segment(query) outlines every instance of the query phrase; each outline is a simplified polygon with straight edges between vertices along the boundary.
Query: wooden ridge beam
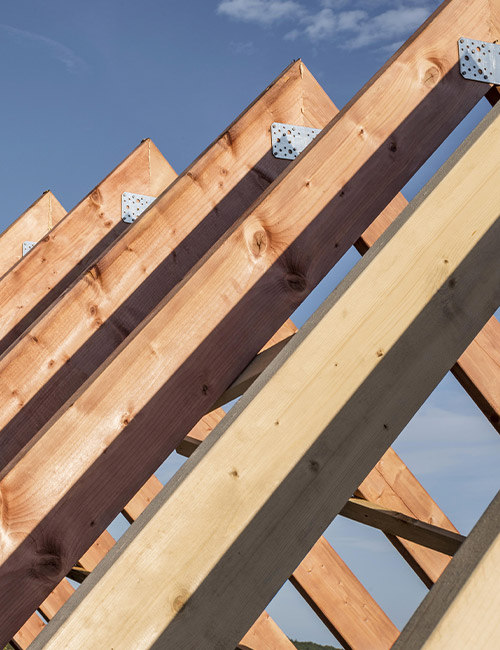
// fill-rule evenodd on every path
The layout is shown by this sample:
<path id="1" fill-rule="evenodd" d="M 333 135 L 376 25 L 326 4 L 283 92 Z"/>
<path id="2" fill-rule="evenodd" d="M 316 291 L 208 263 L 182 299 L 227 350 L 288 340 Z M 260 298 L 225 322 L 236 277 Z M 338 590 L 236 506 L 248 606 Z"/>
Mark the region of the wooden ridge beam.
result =
<path id="1" fill-rule="evenodd" d="M 15 266 L 0 279 L 0 353 L 4 352 L 43 312 L 50 304 L 68 288 L 71 284 L 128 226 L 121 220 L 121 195 L 125 190 L 155 196 L 165 189 L 175 177 L 175 172 L 149 139 L 144 141 L 50 231 L 29 254 L 19 260 Z"/>
<path id="2" fill-rule="evenodd" d="M 444 3 L 422 28 L 340 114 L 333 119 L 302 156 L 295 161 L 155 310 L 108 362 L 89 380 L 52 422 L 43 428 L 18 459 L 2 476 L 1 486 L 7 514 L 2 523 L 2 536 L 10 541 L 3 552 L 0 576 L 6 579 L 15 570 L 24 608 L 45 594 L 45 590 L 68 570 L 82 552 L 155 470 L 159 459 L 166 457 L 330 268 L 358 237 L 474 104 L 485 93 L 486 85 L 465 81 L 458 73 L 456 40 L 466 27 L 485 40 L 495 37 L 497 25 L 488 19 L 489 3 L 477 0 L 459 8 L 455 0 Z M 35 549 L 47 536 L 58 540 L 60 571 L 47 576 L 42 557 Z M 9 631 L 22 610 L 17 599 L 2 603 L 0 629 Z M 178 182 L 144 214 L 162 215 Z M 26 565 L 40 567 L 44 580 L 19 568 Z M 55 479 L 54 466 L 66 468 Z M 128 397 L 131 385 L 135 391 L 133 401 Z M 184 253 L 177 247 L 177 264 Z M 16 514 L 22 503 L 23 519 Z M 161 428 L 168 422 L 168 434 Z"/>
<path id="3" fill-rule="evenodd" d="M 500 591 L 498 587 L 498 571 L 500 564 L 500 492 L 499 492 L 469 535 L 440 580 L 424 599 L 402 632 L 400 638 L 394 645 L 394 650 L 448 650 L 471 647 L 483 650 L 496 650 L 500 636 Z"/>
<path id="4" fill-rule="evenodd" d="M 39 198 L 0 235 L 0 277 L 4 275 L 12 266 L 22 258 L 22 245 L 24 241 L 40 241 L 55 226 L 59 223 L 66 214 L 65 210 L 52 192 L 48 190 L 42 194 Z"/>
<path id="5" fill-rule="evenodd" d="M 122 540 L 120 552 L 112 552 L 75 596 L 75 603 L 57 629 L 42 632 L 44 648 L 80 648 L 86 625 L 93 624 L 96 645 L 119 645 L 124 640 L 135 647 L 174 647 L 180 650 L 210 646 L 231 647 L 274 594 L 380 456 L 386 450 L 500 303 L 500 269 L 497 252 L 500 245 L 500 185 L 500 109 L 494 109 L 377 245 L 369 252 L 281 355 L 172 481 Z M 193 501 L 192 496 L 202 484 L 204 498 Z M 162 577 L 168 570 L 169 581 L 154 577 L 151 568 Z M 116 589 L 123 575 L 129 576 L 126 584 Z"/>
<path id="6" fill-rule="evenodd" d="M 236 220 L 291 161 L 274 159 L 271 152 L 270 125 L 275 120 L 323 127 L 338 110 L 300 61 L 288 67 L 271 85 L 178 179 L 162 197 L 162 209 L 147 212 L 79 282 L 60 299 L 0 361 L 0 428 L 1 432 L 0 467 L 4 467 L 85 381 L 117 348 L 134 328 L 138 326 L 206 251 Z M 313 96 L 314 108 L 305 110 L 304 97 Z M 279 322 L 269 336 L 279 328 Z"/>

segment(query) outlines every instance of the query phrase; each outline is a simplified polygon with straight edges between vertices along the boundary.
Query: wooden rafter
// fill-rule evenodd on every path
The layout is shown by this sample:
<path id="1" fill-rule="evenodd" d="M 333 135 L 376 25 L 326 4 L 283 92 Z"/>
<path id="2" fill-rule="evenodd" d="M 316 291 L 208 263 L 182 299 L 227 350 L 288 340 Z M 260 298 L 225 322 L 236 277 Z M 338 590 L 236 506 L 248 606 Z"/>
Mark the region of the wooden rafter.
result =
<path id="1" fill-rule="evenodd" d="M 402 632 L 399 640 L 394 646 L 394 650 L 451 650 L 470 647 L 479 648 L 483 650 L 497 650 L 500 637 L 500 590 L 498 586 L 498 569 L 500 565 L 500 491 L 480 519 L 436 586 L 425 598 Z"/>
<path id="2" fill-rule="evenodd" d="M 22 258 L 22 245 L 24 241 L 39 241 L 55 226 L 59 223 L 66 213 L 64 209 L 51 190 L 45 192 L 19 217 L 0 235 L 0 278 L 4 275 L 12 266 Z"/>
<path id="3" fill-rule="evenodd" d="M 397 435 L 500 302 L 500 266 L 497 261 L 500 234 L 498 173 L 500 169 L 500 110 L 495 110 L 475 131 L 467 143 L 378 246 L 363 259 L 344 284 L 293 342 L 288 355 L 282 355 L 194 457 L 186 464 L 181 476 L 166 489 L 122 546 L 122 552 L 109 559 L 76 600 L 78 616 L 70 614 L 45 640 L 45 648 L 80 647 L 82 630 L 78 619 L 95 624 L 95 643 L 119 645 L 121 638 L 141 648 L 144 625 L 155 635 L 148 642 L 181 649 L 211 644 L 232 647 L 244 628 L 281 585 L 290 570 L 342 506 L 352 490 Z M 155 582 L 151 572 L 163 564 L 171 579 Z M 202 482 L 205 498 L 193 502 L 192 495 Z M 125 588 L 116 590 L 117 581 L 131 572 Z M 136 603 L 141 602 L 140 624 L 136 625 Z M 173 531 L 170 521 L 180 522 Z M 150 587 L 153 582 L 163 597 Z M 400 250 L 409 250 L 403 260 Z"/>
<path id="4" fill-rule="evenodd" d="M 395 194 L 414 171 L 486 91 L 480 84 L 468 84 L 456 74 L 456 37 L 466 27 L 491 40 L 494 24 L 483 19 L 490 3 L 476 1 L 457 11 L 454 2 L 445 3 L 364 91 L 330 123 L 305 154 L 285 171 L 276 185 L 245 216 L 245 221 L 226 236 L 192 276 L 188 277 L 110 363 L 75 399 L 73 406 L 48 427 L 2 481 L 14 517 L 17 486 L 23 484 L 25 493 L 30 492 L 31 522 L 40 522 L 35 531 L 44 537 L 47 526 L 69 551 L 61 561 L 61 572 L 78 556 L 80 550 L 153 472 L 155 459 L 166 455 L 255 354 L 272 332 L 317 282 L 340 254 L 361 235 L 366 225 Z M 38 489 L 31 495 L 31 486 L 44 484 L 43 473 L 48 469 L 35 460 L 38 454 L 63 461 L 68 470 L 58 481 L 45 486 L 43 503 Z M 0 571 L 18 561 L 22 540 L 36 532 L 15 525 L 12 518 L 8 525 L 11 555 Z M 138 398 L 131 404 L 124 386 L 132 378 L 142 396 L 157 394 L 147 405 Z M 186 386 L 181 369 L 188 357 L 197 377 L 202 367 L 201 381 Z M 58 519 L 62 516 L 66 525 L 73 515 L 75 519 L 75 538 L 65 539 Z M 422 53 L 431 41 L 433 48 L 432 74 L 422 76 L 422 67 L 430 64 Z M 111 468 L 115 481 L 108 491 L 104 482 L 94 480 Z M 171 434 L 155 436 L 155 423 L 169 421 Z M 85 429 L 85 454 L 75 453 L 81 426 Z M 161 215 L 167 200 L 161 196 L 148 212 Z M 225 364 L 210 367 L 206 353 L 215 363 L 224 342 Z M 211 304 L 210 317 L 200 324 L 195 315 L 206 312 L 204 301 Z M 141 435 L 135 435 L 138 425 L 148 432 L 148 445 L 143 445 Z M 25 590 L 35 599 L 40 596 L 41 584 Z M 178 408 L 183 399 L 196 405 L 187 412 Z M 272 308 L 264 313 L 260 307 L 272 295 Z M 369 182 L 374 185 L 375 192 L 357 192 Z M 79 502 L 78 514 L 68 506 L 75 497 Z M 237 332 L 229 333 L 235 321 L 243 327 Z M 231 276 L 239 281 L 228 288 L 225 282 Z M 389 105 L 379 99 L 391 96 Z M 326 191 L 321 179 L 329 178 Z M 92 502 L 92 514 L 84 507 Z M 101 454 L 104 440 L 108 453 Z M 24 561 L 34 561 L 26 552 Z M 212 279 L 207 287 L 206 272 Z"/>
<path id="5" fill-rule="evenodd" d="M 162 211 L 149 210 L 83 278 L 45 314 L 0 362 L 0 399 L 4 407 L 0 412 L 0 468 L 5 465 L 81 386 L 84 381 L 113 353 L 131 331 L 140 324 L 217 239 L 288 165 L 289 161 L 275 159 L 270 152 L 270 123 L 275 119 L 285 122 L 323 126 L 338 111 L 302 63 L 297 62 L 285 70 L 276 80 L 178 179 L 162 197 Z M 314 110 L 304 111 L 304 96 L 314 94 Z M 30 372 L 31 364 L 36 364 L 37 373 Z M 75 222 L 83 216 L 75 213 Z M 116 207 L 122 204 L 115 196 Z M 279 322 L 269 337 L 279 328 Z"/>
<path id="6" fill-rule="evenodd" d="M 131 191 L 154 196 L 161 192 L 175 177 L 174 171 L 151 141 L 147 140 L 142 143 L 84 199 L 60 221 L 28 255 L 18 261 L 11 271 L 0 279 L 0 352 L 4 352 L 38 317 L 116 238 L 127 226 L 121 219 L 121 195 L 123 191 Z"/>

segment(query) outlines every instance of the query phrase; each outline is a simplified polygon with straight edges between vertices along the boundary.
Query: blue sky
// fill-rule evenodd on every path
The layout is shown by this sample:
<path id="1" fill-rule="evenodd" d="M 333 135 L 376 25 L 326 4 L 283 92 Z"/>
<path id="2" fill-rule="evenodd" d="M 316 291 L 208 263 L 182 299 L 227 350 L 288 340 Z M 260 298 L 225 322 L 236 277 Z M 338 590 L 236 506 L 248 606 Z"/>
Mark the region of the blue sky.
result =
<path id="1" fill-rule="evenodd" d="M 434 1 L 334 0 L 237 0 L 178 2 L 114 0 L 84 2 L 4 0 L 0 17 L 0 62 L 3 127 L 0 150 L 1 226 L 2 230 L 49 187 L 69 210 L 146 136 L 151 138 L 179 173 L 294 59 L 301 57 L 337 105 L 342 107 L 438 4 Z M 394 447 L 462 532 L 467 533 L 498 488 L 499 437 L 452 377 L 447 377 L 406 429 Z M 425 593 L 425 589 L 381 534 L 340 518 L 327 530 L 327 538 L 399 626 L 403 625 Z M 268 609 L 290 636 L 330 643 L 333 638 L 290 587 L 285 587 Z M 407 199 L 413 196 L 489 109 L 484 100 L 405 188 Z M 350 252 L 294 317 L 299 326 L 357 260 L 357 253 Z M 161 478 L 166 479 L 181 460 L 177 458 L 164 465 Z M 122 527 L 116 523 L 113 529 L 117 535 Z"/>

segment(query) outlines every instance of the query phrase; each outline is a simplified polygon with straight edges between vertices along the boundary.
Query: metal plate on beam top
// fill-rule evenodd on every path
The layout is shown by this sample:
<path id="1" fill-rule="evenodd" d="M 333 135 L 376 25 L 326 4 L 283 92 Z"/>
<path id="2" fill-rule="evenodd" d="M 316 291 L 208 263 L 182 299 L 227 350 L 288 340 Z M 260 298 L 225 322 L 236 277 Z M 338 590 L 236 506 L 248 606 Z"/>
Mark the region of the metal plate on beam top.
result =
<path id="1" fill-rule="evenodd" d="M 155 197 L 126 192 L 122 193 L 122 220 L 126 223 L 133 223 L 157 197 Z"/>
<path id="2" fill-rule="evenodd" d="M 294 160 L 321 131 L 321 129 L 317 129 L 306 127 L 275 122 L 271 126 L 272 148 L 274 157 L 282 159 L 287 159 Z"/>
<path id="3" fill-rule="evenodd" d="M 33 241 L 24 241 L 22 245 L 22 255 L 23 257 L 39 242 Z"/>
<path id="4" fill-rule="evenodd" d="M 458 41 L 460 65 L 460 71 L 463 77 L 470 80 L 480 81 L 485 83 L 500 84 L 500 45 L 462 37 Z"/>

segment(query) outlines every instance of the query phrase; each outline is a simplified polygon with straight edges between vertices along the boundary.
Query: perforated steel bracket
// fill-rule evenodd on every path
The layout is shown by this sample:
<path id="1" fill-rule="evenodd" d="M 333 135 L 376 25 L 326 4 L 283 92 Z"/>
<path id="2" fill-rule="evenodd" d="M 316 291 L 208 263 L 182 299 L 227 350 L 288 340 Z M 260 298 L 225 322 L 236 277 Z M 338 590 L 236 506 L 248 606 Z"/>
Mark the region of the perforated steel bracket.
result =
<path id="1" fill-rule="evenodd" d="M 122 220 L 126 223 L 133 223 L 157 197 L 154 197 L 143 195 L 126 192 L 122 193 Z"/>
<path id="2" fill-rule="evenodd" d="M 24 241 L 22 245 L 22 255 L 23 257 L 39 242 L 33 241 Z"/>
<path id="3" fill-rule="evenodd" d="M 272 149 L 274 157 L 282 159 L 295 159 L 320 132 L 322 129 L 317 129 L 280 123 L 273 123 L 271 127 Z"/>
<path id="4" fill-rule="evenodd" d="M 485 83 L 500 84 L 500 45 L 461 37 L 458 42 L 460 63 L 460 71 L 463 77 L 470 80 L 480 81 Z"/>

